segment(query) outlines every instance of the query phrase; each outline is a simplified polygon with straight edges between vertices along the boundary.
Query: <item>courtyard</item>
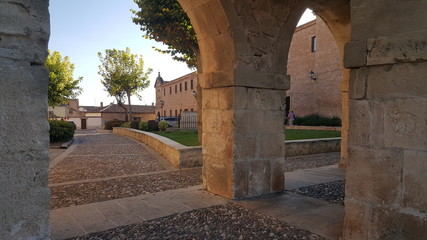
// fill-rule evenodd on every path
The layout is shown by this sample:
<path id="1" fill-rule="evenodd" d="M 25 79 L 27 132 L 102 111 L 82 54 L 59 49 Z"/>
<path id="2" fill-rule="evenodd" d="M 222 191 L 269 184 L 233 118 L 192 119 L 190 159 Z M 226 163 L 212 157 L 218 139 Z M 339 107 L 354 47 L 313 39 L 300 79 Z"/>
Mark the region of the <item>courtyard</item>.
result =
<path id="1" fill-rule="evenodd" d="M 87 130 L 77 131 L 73 145 L 68 149 L 57 154 L 58 150 L 51 149 L 49 184 L 52 192 L 50 204 L 53 239 L 229 239 L 322 239 L 329 236 L 330 232 L 312 233 L 318 229 L 296 227 L 288 224 L 285 220 L 251 209 L 255 206 L 261 206 L 272 199 L 255 199 L 256 204 L 250 201 L 232 201 L 202 190 L 201 168 L 176 169 L 160 155 L 145 145 L 128 138 L 112 134 Z M 342 211 L 344 195 L 344 182 L 340 176 L 329 175 L 318 184 L 308 182 L 317 174 L 313 172 L 304 181 L 297 179 L 292 187 L 292 178 L 289 174 L 288 193 L 292 196 L 313 199 L 327 206 L 335 206 Z M 332 153 L 292 157 L 286 160 L 286 173 L 296 173 L 305 169 L 320 169 L 324 166 L 337 165 L 340 153 Z M 281 214 L 287 213 L 281 205 L 272 209 Z M 309 187 L 300 187 L 301 182 Z M 340 232 L 341 226 L 334 230 Z"/>

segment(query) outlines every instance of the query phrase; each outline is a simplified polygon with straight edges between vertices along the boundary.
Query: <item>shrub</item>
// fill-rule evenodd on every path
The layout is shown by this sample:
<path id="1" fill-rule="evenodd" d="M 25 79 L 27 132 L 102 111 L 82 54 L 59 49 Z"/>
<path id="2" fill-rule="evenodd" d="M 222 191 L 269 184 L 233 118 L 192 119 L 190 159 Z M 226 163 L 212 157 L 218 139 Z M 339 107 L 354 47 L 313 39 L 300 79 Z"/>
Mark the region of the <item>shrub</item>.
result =
<path id="1" fill-rule="evenodd" d="M 294 121 L 295 126 L 296 125 L 311 126 L 341 126 L 341 119 L 337 117 L 324 117 L 317 114 L 312 114 L 299 118 L 301 117 L 296 117 Z"/>
<path id="2" fill-rule="evenodd" d="M 149 120 L 148 123 L 148 131 L 159 131 L 158 122 L 154 120 Z"/>
<path id="3" fill-rule="evenodd" d="M 146 131 L 148 131 L 148 122 L 139 122 L 139 130 Z"/>
<path id="4" fill-rule="evenodd" d="M 130 128 L 135 129 L 139 129 L 139 123 L 141 122 L 137 121 L 131 121 L 130 124 Z"/>
<path id="5" fill-rule="evenodd" d="M 104 129 L 108 130 L 112 130 L 114 126 L 115 127 L 119 127 L 124 123 L 125 123 L 124 121 L 120 120 L 111 120 L 113 121 L 109 121 L 105 123 L 105 125 Z"/>
<path id="6" fill-rule="evenodd" d="M 169 125 L 166 121 L 163 120 L 158 123 L 158 127 L 160 130 L 161 131 L 166 131 L 166 129 L 167 129 Z"/>
<path id="7" fill-rule="evenodd" d="M 57 142 L 68 141 L 72 139 L 74 135 L 74 126 L 72 123 L 64 121 L 53 120 L 49 120 L 50 129 L 49 134 L 50 138 L 50 142 Z"/>
<path id="8" fill-rule="evenodd" d="M 131 124 L 131 122 L 126 122 L 124 123 L 119 127 L 127 128 L 130 128 Z"/>

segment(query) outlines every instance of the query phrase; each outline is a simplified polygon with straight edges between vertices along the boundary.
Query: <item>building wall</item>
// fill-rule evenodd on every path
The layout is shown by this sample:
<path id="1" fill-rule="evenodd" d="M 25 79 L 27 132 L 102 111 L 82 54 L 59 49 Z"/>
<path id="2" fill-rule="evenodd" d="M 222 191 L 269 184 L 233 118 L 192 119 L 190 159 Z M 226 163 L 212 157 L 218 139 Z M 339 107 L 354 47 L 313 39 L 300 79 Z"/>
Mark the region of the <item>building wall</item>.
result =
<path id="1" fill-rule="evenodd" d="M 303 116 L 311 114 L 318 114 L 331 117 L 334 116 L 341 116 L 341 99 L 340 84 L 343 78 L 343 69 L 342 62 L 336 42 L 327 26 L 319 16 L 317 19 L 301 26 L 296 29 L 292 39 L 288 62 L 288 73 L 291 77 L 291 86 L 287 93 L 290 98 L 290 109 L 294 111 L 297 116 Z M 312 37 L 316 37 L 316 51 L 312 52 Z M 316 81 L 311 79 L 308 74 L 311 70 L 315 73 Z"/>
<path id="2" fill-rule="evenodd" d="M 112 120 L 125 120 L 125 113 L 102 113 L 102 125 L 103 127 L 105 123 Z M 156 116 L 154 113 L 134 113 L 133 112 L 132 117 L 141 118 L 140 120 L 143 121 L 155 120 Z"/>
<path id="3" fill-rule="evenodd" d="M 49 112 L 53 112 L 55 116 L 57 116 L 61 118 L 68 118 L 68 111 L 69 107 L 67 106 L 58 106 L 52 107 L 54 106 L 49 106 L 48 109 Z"/>
<path id="4" fill-rule="evenodd" d="M 197 79 L 197 75 L 195 72 L 176 79 L 169 82 L 165 82 L 162 86 L 157 86 L 156 91 L 156 114 L 160 112 L 160 116 L 177 116 L 181 112 L 186 110 L 191 111 L 197 112 L 197 103 L 196 98 L 193 94 L 193 91 L 196 91 Z M 165 101 L 164 102 L 163 108 L 161 104 L 161 100 Z M 193 84 L 190 82 L 193 81 Z M 184 86 L 187 85 L 187 88 Z"/>

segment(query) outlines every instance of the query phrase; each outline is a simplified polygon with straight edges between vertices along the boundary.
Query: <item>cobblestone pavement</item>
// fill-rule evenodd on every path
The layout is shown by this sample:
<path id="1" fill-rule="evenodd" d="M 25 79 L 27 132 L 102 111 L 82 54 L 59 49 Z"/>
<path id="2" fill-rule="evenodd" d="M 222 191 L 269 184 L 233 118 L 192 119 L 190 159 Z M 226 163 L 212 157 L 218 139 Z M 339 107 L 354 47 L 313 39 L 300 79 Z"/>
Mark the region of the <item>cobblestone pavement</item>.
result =
<path id="1" fill-rule="evenodd" d="M 79 132 L 76 137 L 76 147 L 64 158 L 50 169 L 49 183 L 52 192 L 51 205 L 52 209 L 122 198 L 198 185 L 202 184 L 201 173 L 201 168 L 185 169 L 181 170 L 173 169 L 156 153 L 139 143 L 127 138 L 107 133 L 100 134 L 92 132 Z M 273 218 L 262 216 L 235 204 L 224 205 L 206 208 L 136 224 L 119 227 L 103 232 L 85 235 L 73 239 L 324 239 L 318 235 L 290 226 L 283 222 Z M 339 160 L 339 152 L 287 158 L 285 166 L 286 171 L 336 164 Z"/>
<path id="2" fill-rule="evenodd" d="M 171 166 L 160 156 L 147 147 L 135 141 L 124 137 L 106 133 L 100 134 L 92 132 L 81 132 L 75 136 L 77 145 L 65 158 L 50 169 L 49 180 L 51 191 L 51 208 L 58 208 L 120 198 L 136 196 L 144 193 L 155 192 L 187 187 L 201 184 L 201 168 L 173 170 Z"/>
<path id="3" fill-rule="evenodd" d="M 227 239 L 231 240 L 240 239 L 261 239 L 320 240 L 325 238 L 305 230 L 298 229 L 274 218 L 261 215 L 230 202 L 229 204 L 201 209 L 149 221 L 138 224 L 127 225 L 102 232 L 94 233 L 83 236 L 72 238 L 74 240 L 103 240 L 108 239 L 125 240 L 130 240 L 149 239 L 153 240 L 174 239 Z"/>

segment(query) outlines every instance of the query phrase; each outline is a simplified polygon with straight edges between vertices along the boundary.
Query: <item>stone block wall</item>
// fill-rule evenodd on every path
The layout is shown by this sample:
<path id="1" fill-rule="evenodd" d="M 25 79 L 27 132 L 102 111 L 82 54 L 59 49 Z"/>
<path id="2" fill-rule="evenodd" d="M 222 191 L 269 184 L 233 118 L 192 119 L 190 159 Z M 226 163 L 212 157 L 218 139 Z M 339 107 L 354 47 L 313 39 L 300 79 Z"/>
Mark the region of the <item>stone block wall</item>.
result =
<path id="1" fill-rule="evenodd" d="M 202 150 L 200 146 L 190 147 L 185 146 L 172 140 L 162 136 L 152 133 L 133 129 L 125 128 L 114 128 L 112 133 L 116 134 L 129 137 L 141 142 L 145 144 L 153 149 L 168 160 L 174 167 L 179 168 L 185 168 L 198 167 L 202 166 Z"/>
<path id="2" fill-rule="evenodd" d="M 349 99 L 350 121 L 348 136 L 348 152 L 349 156 L 347 172 L 344 232 L 343 239 L 420 239 L 427 235 L 427 185 L 425 179 L 427 168 L 427 85 L 425 77 L 427 66 L 427 14 L 427 2 L 413 0 L 409 1 L 352 1 L 352 40 L 346 47 L 345 66 L 351 68 Z"/>
<path id="3" fill-rule="evenodd" d="M 0 118 L 0 239 L 49 239 L 50 234 L 49 215 L 49 205 L 50 191 L 48 187 L 48 167 L 49 161 L 48 154 L 49 142 L 47 116 L 47 96 L 48 72 L 44 67 L 44 62 L 47 55 L 47 47 L 50 30 L 48 7 L 48 0 L 26 0 L 10 1 L 0 0 Z"/>

